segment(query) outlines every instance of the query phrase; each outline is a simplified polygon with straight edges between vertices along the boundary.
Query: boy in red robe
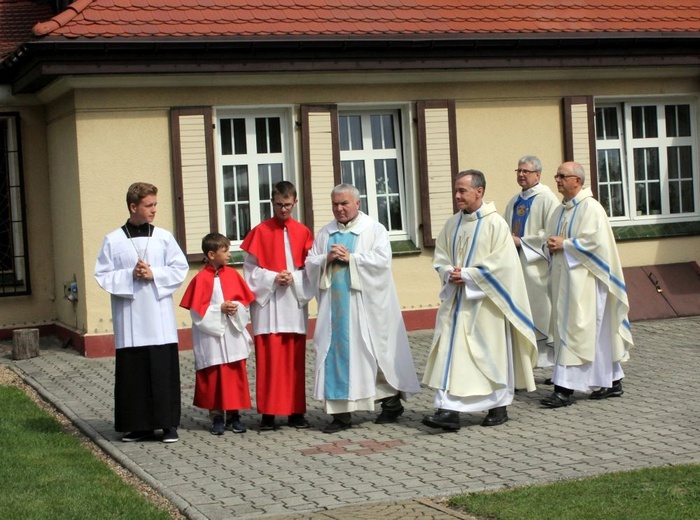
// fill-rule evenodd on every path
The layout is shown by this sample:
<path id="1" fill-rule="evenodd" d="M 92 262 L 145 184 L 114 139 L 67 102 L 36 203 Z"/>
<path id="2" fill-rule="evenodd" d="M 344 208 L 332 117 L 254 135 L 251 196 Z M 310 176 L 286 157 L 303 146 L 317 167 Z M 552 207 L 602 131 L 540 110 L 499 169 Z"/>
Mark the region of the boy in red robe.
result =
<path id="1" fill-rule="evenodd" d="M 230 259 L 230 242 L 227 237 L 218 233 L 212 233 L 205 236 L 202 242 L 202 248 L 208 264 L 191 281 L 179 305 L 190 310 L 193 325 L 193 344 L 195 359 L 196 379 L 194 405 L 208 410 L 212 421 L 211 434 L 222 435 L 227 428 L 236 433 L 243 433 L 248 429 L 240 419 L 239 410 L 252 408 L 245 362 L 251 350 L 252 340 L 246 329 L 249 318 L 248 307 L 255 297 L 240 274 L 233 268 L 228 266 Z"/>
<path id="2" fill-rule="evenodd" d="M 288 426 L 303 429 L 310 426 L 304 415 L 306 411 L 305 374 L 306 335 L 308 314 L 307 304 L 311 297 L 304 267 L 306 256 L 313 243 L 313 235 L 307 227 L 292 218 L 292 213 L 298 201 L 295 186 L 286 180 L 275 184 L 272 193 L 273 217 L 264 221 L 249 232 L 241 246 L 247 253 L 244 264 L 244 275 L 249 286 L 255 294 L 255 301 L 251 305 L 251 311 L 256 353 L 256 396 L 258 412 L 262 414 L 261 430 L 272 430 L 276 428 L 275 415 L 288 416 Z"/>

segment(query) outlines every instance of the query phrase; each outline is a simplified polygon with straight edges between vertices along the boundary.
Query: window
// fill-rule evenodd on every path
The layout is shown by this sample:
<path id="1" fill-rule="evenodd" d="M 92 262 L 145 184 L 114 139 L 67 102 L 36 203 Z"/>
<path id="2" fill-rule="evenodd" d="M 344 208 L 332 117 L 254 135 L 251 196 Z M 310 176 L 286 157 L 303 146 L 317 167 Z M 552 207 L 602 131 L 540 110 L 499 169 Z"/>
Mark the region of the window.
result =
<path id="1" fill-rule="evenodd" d="M 274 183 L 291 178 L 288 157 L 289 117 L 285 111 L 253 112 L 224 110 L 217 113 L 217 131 L 220 207 L 221 220 L 218 226 L 234 245 L 240 244 L 252 227 L 272 216 L 271 194 Z"/>
<path id="2" fill-rule="evenodd" d="M 28 266 L 28 258 L 26 254 L 26 234 L 22 185 L 20 145 L 19 132 L 19 117 L 15 114 L 0 114 L 0 296 L 8 296 L 26 294 L 30 294 L 30 288 Z"/>
<path id="3" fill-rule="evenodd" d="M 396 110 L 340 111 L 338 117 L 342 182 L 352 184 L 357 187 L 361 195 L 361 210 L 374 218 L 384 225 L 393 237 L 406 236 L 406 220 L 404 174 L 402 158 L 400 122 L 400 112 Z"/>
<path id="4" fill-rule="evenodd" d="M 698 186 L 700 182 L 697 159 L 698 145 L 693 102 L 638 101 L 631 103 L 597 104 L 595 114 L 598 185 L 599 199 L 612 221 L 630 221 L 647 224 L 662 221 L 681 221 L 698 215 Z"/>

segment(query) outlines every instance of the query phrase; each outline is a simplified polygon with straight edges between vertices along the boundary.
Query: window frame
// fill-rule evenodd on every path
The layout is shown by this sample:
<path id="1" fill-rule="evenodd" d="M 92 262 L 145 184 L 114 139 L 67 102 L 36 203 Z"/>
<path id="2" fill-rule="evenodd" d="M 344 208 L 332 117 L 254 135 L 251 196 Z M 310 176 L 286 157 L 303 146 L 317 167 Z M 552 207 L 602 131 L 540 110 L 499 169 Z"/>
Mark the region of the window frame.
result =
<path id="1" fill-rule="evenodd" d="M 236 165 L 234 160 L 235 154 L 231 155 L 232 160 L 225 160 L 221 147 L 222 119 L 246 118 L 254 123 L 256 119 L 263 118 L 280 117 L 280 129 L 281 151 L 274 153 L 281 155 L 282 165 L 282 180 L 287 180 L 294 183 L 299 195 L 299 186 L 297 180 L 296 143 L 294 115 L 293 107 L 289 105 L 267 105 L 265 106 L 222 106 L 213 108 L 214 131 L 214 152 L 216 195 L 217 227 L 222 234 L 227 234 L 225 190 L 223 171 L 224 167 Z M 260 210 L 261 204 L 268 203 L 271 217 L 272 213 L 271 202 L 260 198 L 259 193 L 260 188 L 258 166 L 265 163 L 264 159 L 245 163 L 248 167 L 248 187 L 250 226 L 250 230 L 267 218 Z M 251 143 L 255 145 L 255 125 L 251 128 L 246 130 L 248 146 L 247 156 L 266 157 L 256 152 L 250 152 Z M 240 246 L 245 236 L 237 240 L 231 239 L 231 252 L 241 251 Z M 298 219 L 298 205 L 294 211 L 293 218 Z M 251 163 L 255 166 L 254 171 L 250 168 Z"/>
<path id="2" fill-rule="evenodd" d="M 25 199 L 21 134 L 21 120 L 19 112 L 0 112 L 0 119 L 8 121 L 8 141 L 15 141 L 5 143 L 8 155 L 0 159 L 6 161 L 7 181 L 7 193 L 2 195 L 7 197 L 7 208 L 10 214 L 10 225 L 7 231 L 10 239 L 10 248 L 12 267 L 5 273 L 0 273 L 3 278 L 0 282 L 0 297 L 23 296 L 31 294 L 31 284 L 27 235 L 26 203 Z M 4 280 L 5 275 L 14 277 L 12 284 L 6 284 Z M 21 285 L 21 289 L 8 291 L 8 287 Z M 15 153 L 13 161 L 10 154 Z"/>
<path id="3" fill-rule="evenodd" d="M 415 116 L 412 103 L 383 103 L 337 104 L 338 124 L 340 126 L 341 117 L 351 115 L 360 115 L 370 120 L 372 115 L 379 115 L 391 113 L 393 117 L 394 139 L 396 154 L 399 189 L 401 200 L 401 230 L 388 230 L 390 241 L 395 242 L 410 241 L 417 244 L 417 201 L 416 197 L 418 180 L 413 172 L 417 172 L 414 149 L 411 143 L 415 142 L 411 123 Z M 339 164 L 342 170 L 342 164 L 348 155 L 355 156 L 364 156 L 365 162 L 373 161 L 376 155 L 386 155 L 386 152 L 376 152 L 371 149 L 359 151 L 355 150 L 349 152 L 340 150 L 340 130 L 338 126 L 338 142 Z M 376 179 L 366 180 L 367 186 L 367 197 L 373 197 L 374 201 L 368 215 L 380 222 L 379 216 L 376 211 L 377 206 Z M 370 131 L 366 136 L 363 132 L 363 140 L 371 142 L 372 138 Z M 370 123 L 362 124 L 363 128 L 370 128 Z"/>
<path id="4" fill-rule="evenodd" d="M 595 145 L 596 161 L 600 151 L 616 149 L 620 152 L 625 215 L 619 216 L 608 216 L 611 225 L 615 227 L 694 222 L 700 217 L 700 161 L 698 157 L 700 150 L 700 135 L 698 135 L 698 124 L 700 104 L 695 96 L 685 95 L 667 96 L 603 97 L 595 99 L 595 110 L 612 107 L 616 109 L 619 135 L 617 147 L 605 146 L 605 142 L 613 140 L 599 140 L 597 129 L 595 135 Z M 691 145 L 692 174 L 694 211 L 685 213 L 670 213 L 670 185 L 667 164 L 667 153 L 674 139 L 682 139 L 685 145 Z M 634 151 L 645 148 L 644 144 L 659 151 L 659 180 L 661 203 L 660 214 L 637 214 L 637 197 L 635 190 Z M 690 105 L 690 136 L 678 138 L 670 138 L 666 136 L 665 109 L 669 105 Z M 656 124 L 658 132 L 656 137 L 640 138 L 633 138 L 632 108 L 641 106 L 656 106 Z M 596 170 L 596 187 L 599 194 L 606 184 L 601 184 L 599 172 Z"/>

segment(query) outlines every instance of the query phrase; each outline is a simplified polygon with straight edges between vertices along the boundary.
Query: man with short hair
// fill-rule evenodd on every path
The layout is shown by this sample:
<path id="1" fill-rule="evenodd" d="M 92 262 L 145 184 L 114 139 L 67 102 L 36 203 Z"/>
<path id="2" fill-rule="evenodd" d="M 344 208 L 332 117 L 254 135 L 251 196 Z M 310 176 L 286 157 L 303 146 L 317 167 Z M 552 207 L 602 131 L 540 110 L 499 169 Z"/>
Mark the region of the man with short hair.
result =
<path id="1" fill-rule="evenodd" d="M 317 295 L 318 311 L 314 339 L 316 354 L 316 369 L 315 398 L 324 401 L 326 412 L 333 416 L 333 421 L 324 428 L 323 433 L 335 433 L 351 427 L 351 412 L 362 410 L 373 411 L 377 400 L 382 403 L 382 412 L 374 422 L 380 424 L 396 422 L 404 410 L 401 401 L 420 390 L 391 272 L 392 253 L 387 229 L 360 210 L 360 193 L 353 185 L 341 184 L 332 189 L 331 197 L 334 219 L 319 231 L 306 261 L 306 270 Z"/>
<path id="2" fill-rule="evenodd" d="M 179 441 L 177 432 L 181 410 L 181 397 L 177 331 L 172 296 L 186 278 L 189 268 L 186 258 L 171 233 L 152 225 L 156 212 L 158 189 L 151 184 L 138 182 L 129 187 L 126 199 L 129 215 L 126 224 L 105 236 L 96 262 L 94 275 L 99 285 L 111 295 L 115 350 L 115 431 L 127 433 L 121 438 L 125 442 L 133 442 L 151 437 L 156 429 L 163 429 L 162 442 L 170 443 Z"/>
<path id="3" fill-rule="evenodd" d="M 521 191 L 508 202 L 505 213 L 505 218 L 509 225 L 518 254 L 524 277 L 538 344 L 538 367 L 548 367 L 553 365 L 553 349 L 550 324 L 551 312 L 551 302 L 548 290 L 548 272 L 549 266 L 548 255 L 542 250 L 547 238 L 546 227 L 551 215 L 560 202 L 550 188 L 540 182 L 542 167 L 541 161 L 535 156 L 529 155 L 521 158 L 515 171 L 517 184 L 521 187 Z"/>
<path id="4" fill-rule="evenodd" d="M 516 250 L 508 224 L 497 212 L 494 203 L 482 201 L 486 185 L 484 174 L 476 169 L 459 172 L 455 180 L 455 198 L 460 211 L 448 220 L 439 235 L 435 245 L 434 266 L 442 282 L 441 304 L 437 314 L 434 336 L 426 364 L 423 382 L 435 389 L 435 414 L 424 416 L 423 424 L 450 431 L 460 430 L 460 412 L 477 412 L 489 410 L 481 426 L 498 426 L 508 421 L 507 407 L 513 401 L 515 388 L 536 389 L 532 369 L 537 360 L 536 340 L 525 285 Z"/>
<path id="5" fill-rule="evenodd" d="M 585 187 L 585 172 L 579 163 L 566 162 L 559 166 L 555 177 L 558 190 L 563 196 L 563 203 L 554 213 L 548 225 L 547 250 L 550 256 L 552 320 L 554 334 L 555 364 L 552 378 L 555 386 L 552 394 L 540 401 L 544 407 L 556 408 L 571 405 L 574 390 L 591 392 L 591 400 L 622 396 L 623 392 L 621 380 L 624 376 L 621 363 L 629 358 L 629 350 L 633 345 L 628 316 L 629 307 L 623 273 L 611 227 L 604 209 L 594 198 L 590 188 Z"/>
<path id="6" fill-rule="evenodd" d="M 298 202 L 296 188 L 291 182 L 281 181 L 274 186 L 272 193 L 272 204 L 273 216 L 252 229 L 246 236 L 240 248 L 247 252 L 244 263 L 244 273 L 246 281 L 257 298 L 250 306 L 256 353 L 256 399 L 258 412 L 262 414 L 260 430 L 272 430 L 276 429 L 275 415 L 287 416 L 287 425 L 299 429 L 309 428 L 311 424 L 305 419 L 306 407 L 305 369 L 308 313 L 307 306 L 310 296 L 304 266 L 307 254 L 313 242 L 313 234 L 306 226 L 293 218 L 292 214 Z"/>

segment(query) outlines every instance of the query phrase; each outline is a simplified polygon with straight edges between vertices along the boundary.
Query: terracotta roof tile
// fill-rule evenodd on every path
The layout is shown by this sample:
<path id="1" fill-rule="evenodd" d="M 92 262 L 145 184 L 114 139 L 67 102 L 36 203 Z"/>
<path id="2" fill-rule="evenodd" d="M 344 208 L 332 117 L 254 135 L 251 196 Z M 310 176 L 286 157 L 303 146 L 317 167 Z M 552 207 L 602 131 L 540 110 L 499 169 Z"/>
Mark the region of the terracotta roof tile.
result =
<path id="1" fill-rule="evenodd" d="M 34 26 L 34 35 L 59 39 L 159 37 L 205 37 L 217 39 L 282 36 L 321 38 L 325 37 L 346 38 L 373 36 L 385 38 L 408 35 L 425 38 L 442 37 L 461 37 L 471 34 L 512 35 L 573 33 L 594 34 L 627 32 L 700 34 L 700 0 L 470 0 L 321 0 L 76 0 L 62 13 Z M 0 4 L 30 4 L 31 0 L 0 0 Z"/>

